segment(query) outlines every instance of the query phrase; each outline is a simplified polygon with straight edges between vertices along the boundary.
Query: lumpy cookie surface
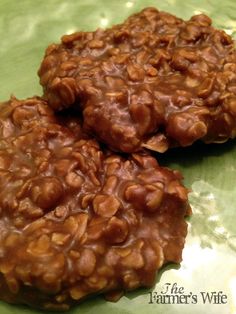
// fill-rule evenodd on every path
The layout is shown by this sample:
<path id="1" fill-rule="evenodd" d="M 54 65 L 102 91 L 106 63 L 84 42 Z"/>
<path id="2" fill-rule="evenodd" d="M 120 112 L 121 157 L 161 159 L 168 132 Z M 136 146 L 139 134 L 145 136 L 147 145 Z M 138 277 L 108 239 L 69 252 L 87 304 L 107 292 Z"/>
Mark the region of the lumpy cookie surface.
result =
<path id="1" fill-rule="evenodd" d="M 233 40 L 223 31 L 212 28 L 210 18 L 202 14 L 194 16 L 186 22 L 172 15 L 153 8 L 147 8 L 137 14 L 132 15 L 124 23 L 105 30 L 98 29 L 94 32 L 78 32 L 74 34 L 63 36 L 61 44 L 49 46 L 39 70 L 40 81 L 50 105 L 56 110 L 73 105 L 79 110 L 83 112 L 84 122 L 84 128 L 115 150 L 126 152 L 140 151 L 143 147 L 162 153 L 172 146 L 187 146 L 200 139 L 207 143 L 214 142 L 223 142 L 236 135 L 236 55 Z"/>
<path id="2" fill-rule="evenodd" d="M 21 303 L 42 309 L 57 310 L 65 310 L 88 296 L 121 290 L 132 290 L 142 286 L 154 285 L 156 272 L 167 262 L 180 262 L 187 231 L 187 224 L 184 218 L 189 212 L 189 205 L 187 199 L 187 191 L 181 183 L 181 174 L 159 166 L 154 158 L 147 155 L 135 154 L 126 159 L 108 152 L 103 153 L 97 142 L 86 137 L 81 131 L 80 124 L 72 118 L 57 118 L 43 100 L 36 98 L 20 101 L 14 98 L 8 102 L 0 105 L 0 280 L 0 299 L 13 303 Z"/>

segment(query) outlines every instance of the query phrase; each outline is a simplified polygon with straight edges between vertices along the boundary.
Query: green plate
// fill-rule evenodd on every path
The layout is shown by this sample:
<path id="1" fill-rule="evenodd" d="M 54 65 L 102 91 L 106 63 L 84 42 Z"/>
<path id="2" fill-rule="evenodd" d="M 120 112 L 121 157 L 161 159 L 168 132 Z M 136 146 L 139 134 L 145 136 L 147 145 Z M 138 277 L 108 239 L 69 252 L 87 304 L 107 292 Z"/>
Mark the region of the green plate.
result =
<path id="1" fill-rule="evenodd" d="M 234 140 L 221 145 L 196 145 L 190 148 L 173 150 L 163 156 L 159 156 L 160 163 L 181 170 L 185 178 L 185 184 L 192 189 L 190 199 L 193 210 L 193 215 L 189 221 L 189 232 L 183 254 L 183 261 L 180 267 L 170 265 L 158 276 L 156 285 L 153 290 L 142 289 L 133 293 L 129 293 L 116 303 L 106 302 L 100 297 L 87 301 L 71 310 L 69 314 L 118 313 L 141 314 L 145 313 L 154 314 L 198 314 L 202 313 L 215 314 L 236 314 L 236 145 Z M 62 34 L 70 33 L 78 29 L 87 30 L 92 30 L 98 27 L 106 27 L 124 20 L 128 15 L 147 6 L 155 6 L 160 9 L 168 11 L 184 18 L 188 18 L 192 15 L 202 12 L 206 13 L 214 20 L 214 25 L 223 29 L 236 38 L 236 0 L 230 0 L 135 0 L 71 0 L 65 1 L 55 0 L 0 0 L 0 87 L 0 101 L 6 100 L 12 94 L 20 98 L 42 93 L 36 73 L 46 47 L 50 42 L 57 42 Z M 42 313 L 22 306 L 13 306 L 0 302 L 0 314 Z M 168 283 L 171 290 L 167 294 L 172 295 L 161 300 L 159 296 Z M 216 298 L 204 300 L 206 293 Z M 186 304 L 176 304 L 177 300 L 186 300 Z M 225 304 L 213 304 L 222 300 Z M 218 295 L 227 295 L 219 300 Z M 157 304 L 164 301 L 170 304 Z"/>

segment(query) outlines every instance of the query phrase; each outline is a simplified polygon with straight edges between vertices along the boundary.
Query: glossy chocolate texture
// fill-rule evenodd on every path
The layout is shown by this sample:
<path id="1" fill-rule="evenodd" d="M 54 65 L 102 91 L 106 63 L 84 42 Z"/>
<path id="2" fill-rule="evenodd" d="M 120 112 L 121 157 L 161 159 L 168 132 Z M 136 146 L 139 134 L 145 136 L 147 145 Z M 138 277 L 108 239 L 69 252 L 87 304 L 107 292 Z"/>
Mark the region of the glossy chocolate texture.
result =
<path id="1" fill-rule="evenodd" d="M 21 101 L 13 98 L 0 106 L 0 288 L 0 298 L 8 302 L 27 304 L 38 308 L 52 310 L 66 310 L 72 305 L 91 295 L 111 292 L 110 297 L 115 295 L 117 291 L 133 290 L 141 286 L 152 286 L 155 282 L 156 273 L 167 262 L 180 263 L 187 230 L 187 224 L 184 218 L 190 210 L 187 198 L 188 191 L 181 183 L 181 176 L 178 172 L 160 167 L 155 159 L 146 154 L 134 154 L 125 158 L 107 151 L 103 152 L 97 142 L 81 132 L 80 122 L 73 117 L 55 116 L 45 101 L 39 98 L 33 98 Z"/>
<path id="2" fill-rule="evenodd" d="M 163 152 L 174 146 L 187 146 L 199 139 L 207 143 L 214 142 L 223 142 L 236 136 L 236 56 L 233 39 L 222 30 L 218 30 L 211 26 L 211 19 L 204 14 L 193 16 L 190 20 L 186 21 L 164 12 L 160 12 L 154 8 L 148 8 L 129 17 L 124 23 L 105 30 L 99 29 L 94 32 L 80 32 L 63 36 L 60 44 L 53 44 L 48 47 L 43 61 L 39 70 L 40 81 L 44 89 L 45 96 L 48 100 L 51 107 L 57 110 L 74 105 L 78 110 L 83 113 L 85 130 L 89 131 L 115 151 L 134 152 L 147 148 L 154 151 Z"/>

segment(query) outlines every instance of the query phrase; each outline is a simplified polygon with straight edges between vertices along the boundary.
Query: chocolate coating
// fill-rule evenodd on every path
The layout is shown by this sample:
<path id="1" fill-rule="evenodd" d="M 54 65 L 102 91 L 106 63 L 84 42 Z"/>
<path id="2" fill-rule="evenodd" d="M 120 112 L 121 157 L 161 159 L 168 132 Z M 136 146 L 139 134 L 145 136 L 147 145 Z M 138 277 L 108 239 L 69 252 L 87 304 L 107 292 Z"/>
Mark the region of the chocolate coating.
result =
<path id="1" fill-rule="evenodd" d="M 181 174 L 159 166 L 154 158 L 147 155 L 134 154 L 126 159 L 108 152 L 103 153 L 96 141 L 82 134 L 79 122 L 70 118 L 56 117 L 44 101 L 37 97 L 21 101 L 13 98 L 8 102 L 0 105 L 0 291 L 0 299 L 13 303 L 24 303 L 41 309 L 64 310 L 93 294 L 102 294 L 119 290 L 131 290 L 141 286 L 152 286 L 157 272 L 166 262 L 180 262 L 187 231 L 187 224 L 184 218 L 190 210 L 187 198 L 187 191 L 181 183 Z M 76 137 L 71 130 L 76 131 Z"/>
<path id="2" fill-rule="evenodd" d="M 48 47 L 43 61 L 39 70 L 40 81 L 44 89 L 45 96 L 48 100 L 51 107 L 57 110 L 74 105 L 78 110 L 83 112 L 84 122 L 84 128 L 95 135 L 99 139 L 110 146 L 114 150 L 126 152 L 135 152 L 145 148 L 160 152 L 166 151 L 169 147 L 178 146 L 187 146 L 200 139 L 206 143 L 215 142 L 223 142 L 230 138 L 234 138 L 236 134 L 236 56 L 233 40 L 223 31 L 212 28 L 210 18 L 203 14 L 194 16 L 190 20 L 186 21 L 164 12 L 160 12 L 154 8 L 148 8 L 129 17 L 124 23 L 105 30 L 99 29 L 94 32 L 79 32 L 62 37 L 61 44 L 54 44 Z"/>

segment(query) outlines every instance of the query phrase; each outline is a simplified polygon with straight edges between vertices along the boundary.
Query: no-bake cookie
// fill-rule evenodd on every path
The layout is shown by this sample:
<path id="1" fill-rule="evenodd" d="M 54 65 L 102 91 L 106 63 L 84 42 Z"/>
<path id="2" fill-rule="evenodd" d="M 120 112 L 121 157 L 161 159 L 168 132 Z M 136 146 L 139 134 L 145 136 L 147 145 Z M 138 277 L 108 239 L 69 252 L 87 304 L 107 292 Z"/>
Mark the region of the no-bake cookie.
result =
<path id="1" fill-rule="evenodd" d="M 188 191 L 181 183 L 182 176 L 177 172 L 159 166 L 156 160 L 148 155 L 134 154 L 126 158 L 107 152 L 103 152 L 96 141 L 83 134 L 78 120 L 65 116 L 56 117 L 45 101 L 39 98 L 33 98 L 21 101 L 14 98 L 0 105 L 0 298 L 11 303 L 21 303 L 48 310 L 63 310 L 91 295 L 124 290 L 132 290 L 142 286 L 150 287 L 154 284 L 157 271 L 167 262 L 180 263 L 187 230 L 187 224 L 184 217 L 189 214 L 190 209 L 187 198 Z"/>
<path id="2" fill-rule="evenodd" d="M 126 152 L 134 152 L 147 148 L 161 153 L 174 146 L 187 146 L 200 139 L 206 143 L 215 142 L 223 142 L 236 136 L 236 56 L 233 39 L 222 30 L 215 29 L 211 24 L 211 19 L 203 14 L 193 16 L 187 21 L 183 20 L 165 12 L 161 12 L 154 8 L 148 8 L 129 17 L 123 24 L 117 25 L 105 30 L 99 29 L 93 32 L 80 32 L 63 36 L 60 44 L 53 44 L 48 47 L 43 61 L 39 70 L 40 81 L 44 89 L 45 96 L 53 109 L 59 110 L 65 107 L 73 106 L 83 113 L 85 130 L 93 134 L 100 140 L 107 144 L 114 150 Z"/>

